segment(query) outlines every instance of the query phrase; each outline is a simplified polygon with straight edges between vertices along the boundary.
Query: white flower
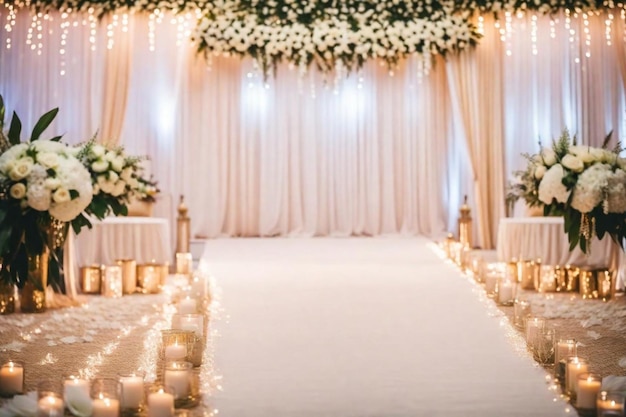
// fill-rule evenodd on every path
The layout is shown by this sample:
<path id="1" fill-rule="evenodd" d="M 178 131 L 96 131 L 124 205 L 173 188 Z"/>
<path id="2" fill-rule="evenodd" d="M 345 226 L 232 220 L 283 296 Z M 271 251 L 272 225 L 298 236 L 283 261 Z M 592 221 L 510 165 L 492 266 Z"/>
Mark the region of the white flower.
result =
<path id="1" fill-rule="evenodd" d="M 63 203 L 68 201 L 71 199 L 69 191 L 65 188 L 64 187 L 60 187 L 54 192 L 52 196 L 55 203 Z"/>
<path id="2" fill-rule="evenodd" d="M 556 162 L 556 155 L 553 149 L 551 148 L 547 148 L 547 147 L 542 149 L 541 154 L 542 159 L 544 164 L 548 167 L 549 167 L 553 166 Z"/>
<path id="3" fill-rule="evenodd" d="M 621 169 L 617 169 L 615 172 L 610 174 L 607 179 L 608 197 L 608 211 L 611 213 L 626 213 L 626 172 Z"/>
<path id="4" fill-rule="evenodd" d="M 561 183 L 565 173 L 563 167 L 558 163 L 553 165 L 550 169 L 548 169 L 539 185 L 538 194 L 539 200 L 548 205 L 553 203 L 553 199 L 561 203 L 566 203 L 571 192 Z"/>
<path id="5" fill-rule="evenodd" d="M 103 146 L 98 144 L 94 144 L 91 149 L 91 154 L 97 158 L 100 158 L 104 156 L 106 152 L 106 148 Z"/>
<path id="6" fill-rule="evenodd" d="M 123 194 L 125 190 L 126 187 L 126 183 L 121 180 L 116 182 L 111 193 L 113 196 L 117 197 Z"/>
<path id="7" fill-rule="evenodd" d="M 20 200 L 21 199 L 25 197 L 26 193 L 26 187 L 23 183 L 19 182 L 14 184 L 13 184 L 10 189 L 10 194 L 12 198 Z"/>
<path id="8" fill-rule="evenodd" d="M 584 164 L 582 160 L 575 156 L 570 154 L 567 154 L 562 158 L 561 163 L 564 167 L 569 169 L 574 172 L 578 173 L 582 172 L 584 168 Z"/>
<path id="9" fill-rule="evenodd" d="M 537 165 L 535 166 L 534 175 L 535 179 L 540 180 L 543 178 L 547 170 L 547 168 L 543 165 Z"/>
<path id="10" fill-rule="evenodd" d="M 50 208 L 51 198 L 51 191 L 42 185 L 36 184 L 30 184 L 27 188 L 27 194 L 26 194 L 28 205 L 35 210 L 44 211 L 48 210 Z"/>
<path id="11" fill-rule="evenodd" d="M 590 146 L 573 145 L 569 147 L 569 152 L 581 159 L 585 164 L 589 164 L 596 161 L 595 157 L 590 151 Z"/>
<path id="12" fill-rule="evenodd" d="M 29 175 L 31 171 L 34 164 L 33 159 L 29 157 L 26 157 L 19 160 L 15 163 L 10 171 L 9 176 L 13 181 L 18 181 L 24 178 Z"/>
<path id="13" fill-rule="evenodd" d="M 124 166 L 124 159 L 122 156 L 118 156 L 112 160 L 111 163 L 111 167 L 114 171 L 119 172 L 121 172 Z"/>
<path id="14" fill-rule="evenodd" d="M 61 186 L 61 182 L 59 179 L 55 178 L 48 178 L 44 180 L 44 185 L 47 189 L 52 190 L 54 190 L 60 187 Z"/>
<path id="15" fill-rule="evenodd" d="M 96 172 L 97 173 L 101 173 L 107 171 L 109 167 L 109 162 L 104 160 L 99 159 L 92 163 L 91 166 L 92 171 Z"/>
<path id="16" fill-rule="evenodd" d="M 603 190 L 608 186 L 608 177 L 611 173 L 610 165 L 595 163 L 581 174 L 579 176 L 575 186 L 574 185 L 571 207 L 583 213 L 588 213 L 601 203 L 603 199 Z"/>
<path id="17" fill-rule="evenodd" d="M 47 168 L 53 168 L 57 167 L 59 162 L 58 160 L 58 156 L 56 153 L 50 152 L 40 152 L 37 156 L 37 162 Z"/>

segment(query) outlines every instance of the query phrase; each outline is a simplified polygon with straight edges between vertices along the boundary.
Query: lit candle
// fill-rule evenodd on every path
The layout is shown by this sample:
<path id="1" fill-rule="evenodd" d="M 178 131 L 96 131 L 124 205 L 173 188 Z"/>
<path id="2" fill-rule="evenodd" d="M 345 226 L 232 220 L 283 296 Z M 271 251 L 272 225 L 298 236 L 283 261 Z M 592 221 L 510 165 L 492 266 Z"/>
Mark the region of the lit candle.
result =
<path id="1" fill-rule="evenodd" d="M 164 385 L 172 388 L 176 398 L 184 398 L 189 396 L 191 385 L 191 364 L 187 362 L 171 362 L 166 367 L 164 374 Z"/>
<path id="2" fill-rule="evenodd" d="M 197 313 L 197 301 L 194 299 L 187 296 L 187 297 L 179 301 L 178 306 L 178 310 L 179 314 L 192 314 Z"/>
<path id="3" fill-rule="evenodd" d="M 486 274 L 485 281 L 485 290 L 488 296 L 492 296 L 495 294 L 497 286 L 498 279 L 502 276 L 498 273 L 490 272 Z"/>
<path id="4" fill-rule="evenodd" d="M 37 417 L 62 417 L 64 414 L 64 404 L 63 400 L 52 394 L 50 394 L 43 397 L 38 400 L 37 409 Z"/>
<path id="5" fill-rule="evenodd" d="M 119 402 L 117 399 L 105 398 L 97 398 L 93 400 L 93 408 L 92 417 L 119 417 Z"/>
<path id="6" fill-rule="evenodd" d="M 179 326 L 180 330 L 193 331 L 197 336 L 202 337 L 203 333 L 202 324 L 202 315 L 192 314 L 194 315 L 189 315 L 181 317 Z"/>
<path id="7" fill-rule="evenodd" d="M 187 354 L 187 350 L 186 346 L 176 343 L 165 347 L 165 359 L 175 360 L 184 359 Z"/>
<path id="8" fill-rule="evenodd" d="M 21 364 L 13 361 L 10 361 L 3 365 L 0 371 L 0 395 L 5 396 L 12 396 L 16 394 L 21 394 L 23 391 L 24 379 L 23 368 Z"/>
<path id="9" fill-rule="evenodd" d="M 515 287 L 512 282 L 511 282 L 506 279 L 502 279 L 498 288 L 498 302 L 501 304 L 511 304 L 514 300 L 514 293 Z"/>
<path id="10" fill-rule="evenodd" d="M 158 392 L 150 393 L 148 397 L 148 417 L 170 417 L 174 416 L 174 397 L 172 394 L 165 392 L 162 388 Z"/>
<path id="11" fill-rule="evenodd" d="M 588 372 L 588 366 L 587 361 L 583 359 L 578 357 L 569 357 L 566 370 L 566 392 L 571 395 L 576 393 L 576 389 L 578 377 L 578 374 Z"/>
<path id="12" fill-rule="evenodd" d="M 133 376 L 121 376 L 119 379 L 122 386 L 121 407 L 124 409 L 138 409 L 140 408 L 144 398 L 144 382 L 142 376 L 131 375 Z"/>
<path id="13" fill-rule="evenodd" d="M 601 388 L 601 379 L 598 375 L 589 373 L 582 373 L 578 375 L 577 382 L 577 391 L 576 404 L 578 408 L 587 409 L 594 409 L 596 406 L 596 400 Z"/>
<path id="14" fill-rule="evenodd" d="M 558 380 L 562 382 L 565 375 L 565 371 L 566 363 L 567 358 L 571 356 L 576 356 L 577 346 L 576 341 L 572 339 L 562 339 L 557 342 L 555 352 L 555 375 Z"/>
<path id="15" fill-rule="evenodd" d="M 539 330 L 543 328 L 545 324 L 544 320 L 540 318 L 535 317 L 533 318 L 528 318 L 526 324 L 526 340 L 527 344 L 532 344 L 533 341 L 539 333 Z"/>
<path id="16" fill-rule="evenodd" d="M 72 377 L 68 377 L 64 382 L 64 394 L 66 398 L 71 397 L 82 396 L 89 397 L 89 391 L 90 389 L 88 380 Z"/>
<path id="17" fill-rule="evenodd" d="M 617 392 L 613 392 L 601 391 L 598 395 L 596 404 L 597 408 L 597 417 L 624 417 L 624 394 Z"/>

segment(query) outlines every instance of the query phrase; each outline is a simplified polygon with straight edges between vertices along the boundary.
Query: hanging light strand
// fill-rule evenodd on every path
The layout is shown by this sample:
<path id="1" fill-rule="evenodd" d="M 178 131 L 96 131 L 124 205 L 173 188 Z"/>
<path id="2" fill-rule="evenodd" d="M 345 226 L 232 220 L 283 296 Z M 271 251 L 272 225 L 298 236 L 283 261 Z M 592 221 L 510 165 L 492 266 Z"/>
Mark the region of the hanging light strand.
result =
<path id="1" fill-rule="evenodd" d="M 590 59 L 591 55 L 591 32 L 589 26 L 589 17 L 587 13 L 582 13 L 583 19 L 583 32 L 585 35 L 585 57 Z"/>
<path id="2" fill-rule="evenodd" d="M 538 33 L 537 16 L 538 15 L 534 14 L 531 17 L 531 51 L 534 56 L 538 55 L 538 45 L 537 47 Z"/>

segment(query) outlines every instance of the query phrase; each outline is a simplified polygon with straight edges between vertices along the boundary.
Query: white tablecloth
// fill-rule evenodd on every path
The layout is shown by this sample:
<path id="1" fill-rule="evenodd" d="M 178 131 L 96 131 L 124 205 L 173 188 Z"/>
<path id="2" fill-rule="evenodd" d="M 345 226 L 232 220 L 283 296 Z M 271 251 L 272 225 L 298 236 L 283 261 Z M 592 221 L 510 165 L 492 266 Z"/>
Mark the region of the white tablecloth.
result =
<path id="1" fill-rule="evenodd" d="M 170 239 L 170 229 L 168 220 L 163 218 L 145 217 L 109 217 L 100 222 L 95 222 L 91 230 L 84 230 L 76 239 L 75 247 L 76 260 L 75 264 L 79 266 L 94 264 L 112 264 L 118 259 L 134 259 L 139 263 L 154 262 L 163 263 L 171 263 L 172 253 Z"/>
<path id="2" fill-rule="evenodd" d="M 524 217 L 520 218 L 505 218 L 500 220 L 498 232 L 497 246 L 498 260 L 507 262 L 513 258 L 522 259 L 532 259 L 541 258 L 545 265 L 571 265 L 601 268 L 611 267 L 616 268 L 620 254 L 620 248 L 607 235 L 600 242 L 596 237 L 592 241 L 590 254 L 586 255 L 578 247 L 570 253 L 568 239 L 564 231 L 564 221 L 562 217 Z"/>

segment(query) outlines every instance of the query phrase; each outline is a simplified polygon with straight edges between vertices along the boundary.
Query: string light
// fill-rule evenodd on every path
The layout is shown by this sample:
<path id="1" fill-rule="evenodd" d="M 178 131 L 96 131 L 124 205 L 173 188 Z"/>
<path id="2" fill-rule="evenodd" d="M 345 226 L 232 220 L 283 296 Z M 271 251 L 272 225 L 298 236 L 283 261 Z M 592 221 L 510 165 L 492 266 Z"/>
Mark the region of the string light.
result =
<path id="1" fill-rule="evenodd" d="M 537 42 L 537 35 L 538 31 L 537 22 L 537 17 L 534 13 L 531 17 L 531 50 L 533 55 L 538 55 Z"/>
<path id="2" fill-rule="evenodd" d="M 608 13 L 608 17 L 605 21 L 605 38 L 607 46 L 611 46 L 612 42 L 612 26 L 614 17 L 612 13 Z"/>
<path id="3" fill-rule="evenodd" d="M 506 12 L 505 14 L 506 42 L 506 55 L 511 57 L 512 53 L 511 48 L 512 28 L 512 16 L 510 12 Z"/>
<path id="4" fill-rule="evenodd" d="M 582 14 L 583 18 L 583 31 L 585 34 L 585 54 L 586 58 L 590 58 L 591 56 L 591 33 L 590 33 L 588 16 L 587 12 Z"/>
<path id="5" fill-rule="evenodd" d="M 477 27 L 477 31 L 480 35 L 484 35 L 484 19 L 482 15 L 479 15 L 478 18 Z"/>
<path id="6" fill-rule="evenodd" d="M 157 15 L 156 13 L 158 9 L 157 10 L 149 15 L 148 24 L 148 37 L 149 51 L 154 53 L 155 49 L 155 31 Z"/>
<path id="7" fill-rule="evenodd" d="M 551 19 L 550 22 L 550 35 L 551 39 L 556 39 L 556 23 L 558 23 L 559 22 Z"/>
<path id="8" fill-rule="evenodd" d="M 89 7 L 88 11 L 89 31 L 89 38 L 90 48 L 92 52 L 96 52 L 96 46 L 97 24 L 97 20 L 94 14 L 94 9 Z"/>

